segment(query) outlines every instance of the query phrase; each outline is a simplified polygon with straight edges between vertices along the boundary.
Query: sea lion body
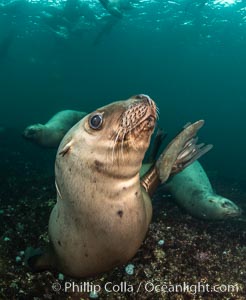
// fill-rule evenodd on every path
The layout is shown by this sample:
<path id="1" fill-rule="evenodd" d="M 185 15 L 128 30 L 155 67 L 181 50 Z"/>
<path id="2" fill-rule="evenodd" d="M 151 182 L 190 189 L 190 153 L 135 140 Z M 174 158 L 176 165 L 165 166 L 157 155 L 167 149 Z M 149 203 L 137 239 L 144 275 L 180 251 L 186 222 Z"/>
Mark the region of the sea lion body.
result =
<path id="1" fill-rule="evenodd" d="M 26 128 L 23 133 L 24 138 L 44 147 L 57 148 L 59 145 L 62 139 L 69 129 L 85 116 L 87 113 L 73 110 L 63 110 L 54 115 L 47 123 L 43 124 L 37 124 L 31 125 Z"/>
<path id="2" fill-rule="evenodd" d="M 176 202 L 182 207 L 190 214 L 198 218 L 204 219 L 219 220 L 239 216 L 241 212 L 240 208 L 234 203 L 230 200 L 221 196 L 216 194 L 213 190 L 210 182 L 204 170 L 199 162 L 195 161 L 188 167 L 178 174 L 172 177 L 166 185 L 167 188 L 171 193 L 174 197 Z"/>
<path id="3" fill-rule="evenodd" d="M 117 199 L 116 203 L 112 204 L 110 197 L 103 205 L 89 205 L 86 207 L 82 204 L 69 209 L 67 205 L 56 205 L 51 214 L 49 224 L 49 234 L 55 253 L 54 260 L 51 260 L 54 268 L 73 277 L 83 277 L 90 276 L 105 272 L 125 263 L 135 255 L 145 237 L 151 217 L 152 209 L 150 199 L 144 191 L 135 187 L 130 187 L 133 192 L 138 194 L 135 199 L 129 198 L 122 192 Z M 74 216 L 70 221 L 69 216 Z M 80 216 L 79 212 L 83 212 Z M 95 197 L 98 197 L 97 192 Z"/>
<path id="4" fill-rule="evenodd" d="M 117 102 L 102 108 L 87 116 L 78 123 L 66 134 L 59 147 L 55 165 L 56 183 L 58 193 L 57 202 L 51 214 L 49 224 L 49 234 L 55 254 L 55 264 L 59 266 L 59 270 L 74 277 L 81 277 L 93 275 L 113 268 L 128 261 L 136 252 L 145 237 L 152 214 L 152 208 L 149 196 L 140 185 L 139 172 L 145 152 L 148 148 L 151 135 L 154 128 L 156 115 L 155 104 L 148 97 L 145 101 L 132 98 L 127 101 Z M 93 115 L 103 116 L 103 124 L 100 130 L 93 129 L 88 125 Z M 128 127 L 134 127 L 136 122 L 136 128 L 127 133 Z"/>

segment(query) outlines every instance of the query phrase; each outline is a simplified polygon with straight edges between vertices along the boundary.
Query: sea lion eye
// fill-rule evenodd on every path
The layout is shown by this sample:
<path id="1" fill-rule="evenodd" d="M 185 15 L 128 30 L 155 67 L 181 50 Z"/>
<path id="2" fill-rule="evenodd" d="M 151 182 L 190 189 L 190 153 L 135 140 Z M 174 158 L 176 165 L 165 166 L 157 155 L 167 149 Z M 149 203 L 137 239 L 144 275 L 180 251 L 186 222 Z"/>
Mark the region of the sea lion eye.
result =
<path id="1" fill-rule="evenodd" d="M 89 121 L 89 124 L 91 128 L 97 130 L 98 128 L 99 130 L 102 124 L 103 120 L 102 114 L 96 114 L 92 116 Z"/>

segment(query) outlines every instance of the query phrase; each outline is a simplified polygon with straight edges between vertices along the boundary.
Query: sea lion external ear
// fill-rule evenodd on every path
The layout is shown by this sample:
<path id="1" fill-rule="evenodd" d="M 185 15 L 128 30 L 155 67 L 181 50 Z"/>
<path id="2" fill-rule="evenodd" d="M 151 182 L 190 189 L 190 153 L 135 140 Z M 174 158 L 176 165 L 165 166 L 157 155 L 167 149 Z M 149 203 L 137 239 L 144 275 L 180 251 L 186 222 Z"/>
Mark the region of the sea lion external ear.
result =
<path id="1" fill-rule="evenodd" d="M 59 155 L 62 155 L 64 157 L 70 150 L 73 143 L 72 139 L 71 141 L 67 143 L 59 153 Z"/>

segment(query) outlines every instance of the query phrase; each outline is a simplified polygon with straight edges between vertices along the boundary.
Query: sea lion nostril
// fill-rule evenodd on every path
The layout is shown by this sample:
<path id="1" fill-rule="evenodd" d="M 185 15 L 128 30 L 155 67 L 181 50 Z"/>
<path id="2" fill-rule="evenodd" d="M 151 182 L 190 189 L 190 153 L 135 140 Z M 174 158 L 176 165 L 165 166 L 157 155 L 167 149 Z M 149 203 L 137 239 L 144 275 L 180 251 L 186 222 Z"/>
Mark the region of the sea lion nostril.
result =
<path id="1" fill-rule="evenodd" d="M 155 118 L 154 116 L 149 116 L 147 119 L 147 128 L 151 129 L 154 128 L 156 119 Z"/>
<path id="2" fill-rule="evenodd" d="M 148 117 L 147 120 L 150 124 L 152 121 L 152 123 L 155 122 L 155 117 L 151 115 L 151 116 Z"/>
<path id="3" fill-rule="evenodd" d="M 138 99 L 148 102 L 149 105 L 152 105 L 152 101 L 150 97 L 148 95 L 144 94 L 138 94 L 140 95 L 136 95 L 135 98 Z"/>
<path id="4" fill-rule="evenodd" d="M 142 99 L 143 94 L 139 94 L 134 97 L 136 99 Z"/>

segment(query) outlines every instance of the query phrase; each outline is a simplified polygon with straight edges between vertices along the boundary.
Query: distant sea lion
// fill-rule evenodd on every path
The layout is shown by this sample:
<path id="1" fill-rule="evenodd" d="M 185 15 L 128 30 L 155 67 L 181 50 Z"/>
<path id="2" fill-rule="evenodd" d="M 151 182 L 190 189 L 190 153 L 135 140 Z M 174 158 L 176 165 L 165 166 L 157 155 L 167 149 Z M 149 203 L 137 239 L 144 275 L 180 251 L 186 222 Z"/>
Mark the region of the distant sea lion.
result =
<path id="1" fill-rule="evenodd" d="M 112 15 L 118 18 L 121 18 L 122 16 L 122 11 L 121 11 L 119 3 L 120 3 L 120 0 L 99 0 L 105 9 Z"/>
<path id="2" fill-rule="evenodd" d="M 39 145 L 46 147 L 57 148 L 65 134 L 67 133 L 69 129 L 84 117 L 88 113 L 72 110 L 64 110 L 55 114 L 47 123 L 43 124 L 37 124 L 31 125 L 26 128 L 23 133 L 24 138 L 33 142 Z"/>
<path id="3" fill-rule="evenodd" d="M 118 18 L 122 18 L 123 14 L 123 10 L 124 11 L 131 8 L 131 2 L 133 1 L 125 0 L 99 0 L 103 6 L 111 15 L 116 17 Z"/>
<path id="4" fill-rule="evenodd" d="M 39 250 L 28 248 L 26 252 L 26 262 L 32 270 L 37 271 L 48 269 L 54 269 L 74 277 L 86 277 L 110 270 L 116 266 L 126 263 L 137 251 L 146 235 L 152 214 L 152 208 L 150 196 L 156 186 L 167 179 L 173 170 L 182 169 L 210 148 L 194 144 L 194 136 L 204 122 L 199 121 L 186 127 L 166 148 L 154 166 L 145 174 L 141 180 L 139 175 L 143 159 L 149 144 L 151 135 L 155 126 L 157 116 L 155 103 L 148 96 L 140 94 L 125 101 L 118 101 L 103 107 L 86 116 L 79 122 L 66 134 L 59 147 L 56 158 L 55 171 L 57 194 L 57 202 L 50 215 L 49 225 L 50 249 L 42 255 Z"/>
<path id="5" fill-rule="evenodd" d="M 241 209 L 234 203 L 230 200 L 221 196 L 216 194 L 213 190 L 210 182 L 204 170 L 199 162 L 197 160 L 178 174 L 172 177 L 166 185 L 167 189 L 171 192 L 175 199 L 178 204 L 182 207 L 190 214 L 198 218 L 205 219 L 219 220 L 239 216 L 241 213 Z"/>

